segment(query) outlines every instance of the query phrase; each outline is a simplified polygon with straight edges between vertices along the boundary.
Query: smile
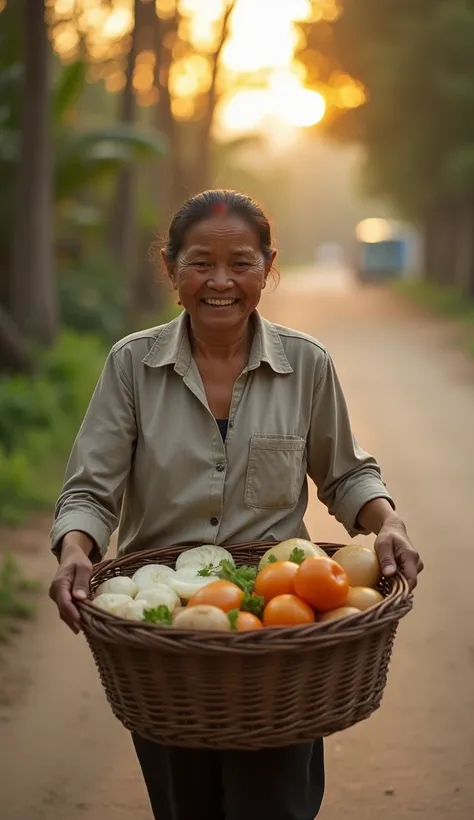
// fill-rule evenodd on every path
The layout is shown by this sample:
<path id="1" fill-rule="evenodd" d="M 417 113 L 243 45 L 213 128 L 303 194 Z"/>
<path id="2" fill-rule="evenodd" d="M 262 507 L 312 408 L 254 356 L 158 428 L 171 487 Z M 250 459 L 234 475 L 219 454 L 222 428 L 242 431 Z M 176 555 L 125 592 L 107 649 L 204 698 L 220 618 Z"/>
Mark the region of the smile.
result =
<path id="1" fill-rule="evenodd" d="M 207 305 L 215 307 L 226 307 L 231 306 L 235 304 L 240 300 L 236 299 L 227 299 L 210 298 L 201 300 Z"/>

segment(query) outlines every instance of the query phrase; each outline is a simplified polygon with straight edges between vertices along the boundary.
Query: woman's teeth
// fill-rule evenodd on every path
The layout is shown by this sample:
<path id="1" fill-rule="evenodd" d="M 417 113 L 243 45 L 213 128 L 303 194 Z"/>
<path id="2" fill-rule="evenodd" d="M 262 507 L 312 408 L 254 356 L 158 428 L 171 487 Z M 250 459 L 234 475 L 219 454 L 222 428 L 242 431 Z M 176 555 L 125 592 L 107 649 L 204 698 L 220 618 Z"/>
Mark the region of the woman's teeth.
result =
<path id="1" fill-rule="evenodd" d="M 238 300 L 234 299 L 204 299 L 205 304 L 211 305 L 214 306 L 229 306 L 234 304 Z"/>

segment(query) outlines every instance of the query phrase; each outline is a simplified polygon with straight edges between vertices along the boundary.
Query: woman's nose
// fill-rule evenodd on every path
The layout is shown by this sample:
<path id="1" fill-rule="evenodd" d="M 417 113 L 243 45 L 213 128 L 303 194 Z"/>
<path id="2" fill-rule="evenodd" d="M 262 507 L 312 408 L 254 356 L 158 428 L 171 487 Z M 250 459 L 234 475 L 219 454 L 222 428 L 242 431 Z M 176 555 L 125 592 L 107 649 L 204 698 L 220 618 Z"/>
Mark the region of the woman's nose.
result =
<path id="1" fill-rule="evenodd" d="M 225 265 L 216 265 L 213 270 L 211 275 L 209 278 L 209 282 L 217 289 L 221 290 L 225 290 L 229 289 L 233 286 L 233 282 L 229 271 Z"/>

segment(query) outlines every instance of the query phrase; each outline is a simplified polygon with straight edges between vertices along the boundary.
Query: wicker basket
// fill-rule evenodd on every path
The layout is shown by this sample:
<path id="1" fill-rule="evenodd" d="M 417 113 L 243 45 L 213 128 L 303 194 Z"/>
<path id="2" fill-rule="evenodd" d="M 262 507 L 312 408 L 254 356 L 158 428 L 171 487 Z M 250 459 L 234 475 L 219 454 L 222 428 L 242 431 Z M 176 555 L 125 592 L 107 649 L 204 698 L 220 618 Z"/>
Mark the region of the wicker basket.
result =
<path id="1" fill-rule="evenodd" d="M 114 714 L 127 729 L 156 742 L 179 747 L 225 749 L 251 749 L 292 745 L 343 730 L 370 716 L 381 705 L 393 643 L 399 620 L 410 611 L 413 602 L 405 579 L 398 574 L 394 579 L 383 581 L 380 588 L 386 600 L 367 611 L 341 620 L 305 626 L 236 633 L 209 632 L 198 633 L 124 620 L 101 611 L 86 602 L 79 605 L 84 633 L 94 657 L 106 695 Z M 179 553 L 188 547 L 181 546 L 137 553 L 99 565 L 93 575 L 92 589 L 117 574 L 130 575 L 146 563 L 161 563 L 173 566 Z M 237 564 L 255 564 L 272 543 L 258 542 L 229 547 Z M 331 556 L 341 545 L 322 543 L 321 547 Z"/>

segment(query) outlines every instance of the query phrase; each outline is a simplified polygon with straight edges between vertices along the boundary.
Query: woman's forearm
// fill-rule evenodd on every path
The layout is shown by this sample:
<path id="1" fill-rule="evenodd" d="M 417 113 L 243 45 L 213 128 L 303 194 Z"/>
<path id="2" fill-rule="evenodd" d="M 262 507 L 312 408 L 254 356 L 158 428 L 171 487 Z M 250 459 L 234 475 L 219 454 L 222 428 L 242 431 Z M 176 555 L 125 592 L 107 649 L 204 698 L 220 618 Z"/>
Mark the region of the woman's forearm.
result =
<path id="1" fill-rule="evenodd" d="M 89 557 L 95 545 L 93 540 L 85 533 L 81 531 L 70 531 L 63 537 L 61 547 L 61 556 L 70 551 L 75 551 L 79 549 L 87 556 Z"/>
<path id="2" fill-rule="evenodd" d="M 403 527 L 403 523 L 387 499 L 383 498 L 377 498 L 370 501 L 363 506 L 358 515 L 357 520 L 358 525 L 362 530 L 371 532 L 378 535 L 385 524 L 389 521 L 396 521 Z"/>

